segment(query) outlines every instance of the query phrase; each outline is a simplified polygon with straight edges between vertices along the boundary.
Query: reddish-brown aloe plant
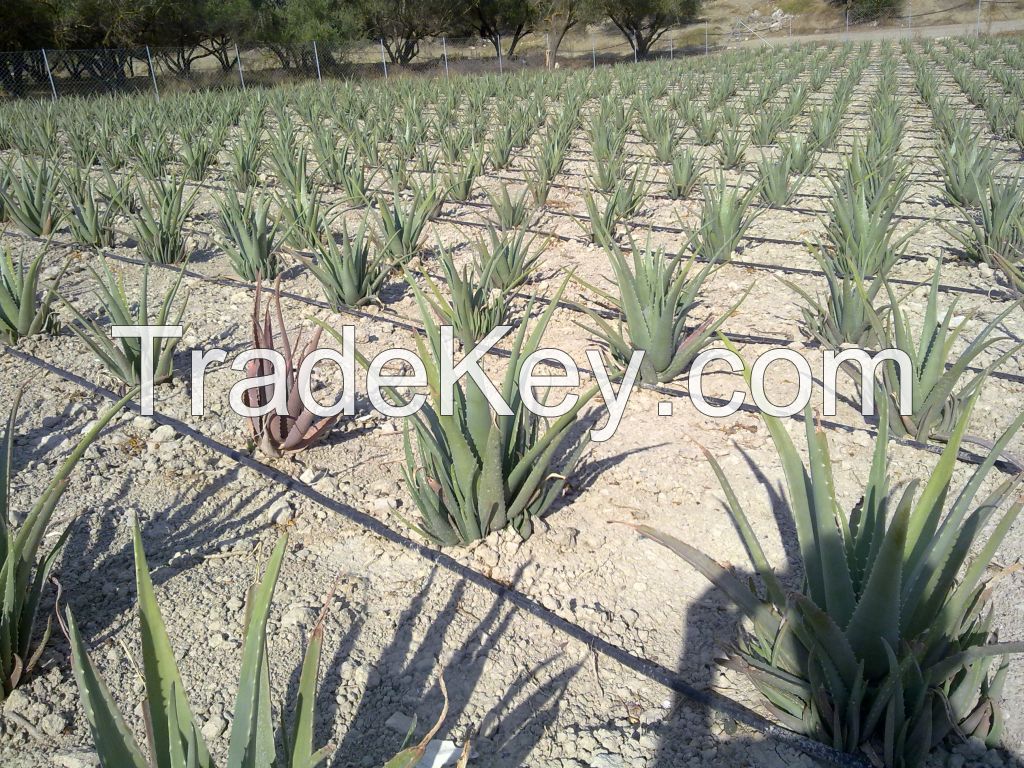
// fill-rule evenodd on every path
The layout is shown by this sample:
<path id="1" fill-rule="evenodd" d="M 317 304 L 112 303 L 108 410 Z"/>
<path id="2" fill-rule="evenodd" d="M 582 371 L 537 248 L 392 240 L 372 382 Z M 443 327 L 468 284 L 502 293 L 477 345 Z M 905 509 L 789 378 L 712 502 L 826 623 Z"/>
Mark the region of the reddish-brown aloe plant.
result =
<path id="1" fill-rule="evenodd" d="M 320 419 L 302 403 L 298 383 L 298 374 L 305 358 L 318 348 L 322 330 L 317 328 L 303 348 L 301 328 L 293 346 L 289 339 L 281 310 L 278 278 L 275 283 L 273 306 L 278 328 L 280 350 L 276 345 L 269 301 L 260 321 L 262 290 L 261 280 L 257 282 L 252 319 L 254 349 L 279 352 L 284 360 L 286 393 L 284 398 L 287 414 L 282 414 L 273 409 L 264 415 L 247 417 L 253 442 L 267 455 L 276 458 L 303 450 L 325 436 L 338 419 L 337 415 Z M 252 409 L 264 408 L 275 399 L 275 383 L 268 379 L 269 383 L 246 390 L 242 396 L 243 404 Z M 274 372 L 274 363 L 258 357 L 246 363 L 247 378 L 271 376 Z"/>

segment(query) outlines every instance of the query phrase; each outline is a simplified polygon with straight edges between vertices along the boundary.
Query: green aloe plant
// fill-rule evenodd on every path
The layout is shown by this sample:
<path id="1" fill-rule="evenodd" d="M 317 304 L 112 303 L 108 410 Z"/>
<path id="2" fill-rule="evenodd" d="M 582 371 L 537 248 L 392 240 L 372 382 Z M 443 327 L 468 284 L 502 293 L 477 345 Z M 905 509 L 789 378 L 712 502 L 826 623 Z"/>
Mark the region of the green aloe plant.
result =
<path id="1" fill-rule="evenodd" d="M 478 239 L 476 243 L 476 255 L 475 262 L 478 275 L 487 275 L 490 286 L 503 291 L 510 291 L 528 282 L 539 263 L 543 246 L 531 255 L 531 250 L 536 237 L 527 238 L 526 229 L 517 229 L 500 231 L 488 224 L 486 239 Z"/>
<path id="2" fill-rule="evenodd" d="M 703 163 L 703 156 L 696 154 L 687 149 L 682 149 L 674 154 L 672 159 L 667 182 L 667 193 L 670 198 L 678 200 L 688 198 L 700 182 Z"/>
<path id="3" fill-rule="evenodd" d="M 413 285 L 425 327 L 425 338 L 416 337 L 419 356 L 425 365 L 430 396 L 422 408 L 406 421 L 404 470 L 408 487 L 419 512 L 419 521 L 410 524 L 423 536 L 441 545 L 464 545 L 510 526 L 524 538 L 531 536 L 534 519 L 544 514 L 558 497 L 587 444 L 585 439 L 574 440 L 573 431 L 580 411 L 597 391 L 596 385 L 582 394 L 567 412 L 544 427 L 544 419 L 526 408 L 518 384 L 524 361 L 537 349 L 568 281 L 564 281 L 530 331 L 524 321 L 510 345 L 510 354 L 500 392 L 512 415 L 495 414 L 474 378 L 454 385 L 454 407 L 450 416 L 442 414 L 440 386 L 441 335 L 425 296 Z M 529 318 L 535 304 L 531 299 L 523 315 Z"/>
<path id="4" fill-rule="evenodd" d="M 21 157 L 18 174 L 8 171 L 9 186 L 0 183 L 0 199 L 6 217 L 27 234 L 37 237 L 46 237 L 53 233 L 62 220 L 63 214 L 58 198 L 61 187 L 61 177 L 51 169 L 46 161 Z"/>
<path id="5" fill-rule="evenodd" d="M 427 288 L 424 297 L 443 324 L 452 326 L 457 337 L 466 349 L 471 348 L 495 328 L 503 324 L 508 313 L 508 290 L 492 286 L 492 276 L 499 263 L 494 259 L 478 269 L 469 265 L 457 268 L 452 251 L 439 242 L 437 253 L 450 298 L 445 296 L 436 282 L 423 272 Z"/>
<path id="6" fill-rule="evenodd" d="M 884 362 L 882 381 L 876 387 L 891 403 L 889 410 L 890 430 L 898 436 L 910 436 L 922 441 L 930 438 L 947 439 L 988 375 L 1022 348 L 1022 344 L 1012 345 L 965 381 L 961 380 L 978 357 L 995 345 L 1009 339 L 993 335 L 1000 324 L 1020 303 L 1012 303 L 982 328 L 971 342 L 958 354 L 953 353 L 965 325 L 964 317 L 954 326 L 957 302 L 954 298 L 940 320 L 938 307 L 940 267 L 937 263 L 934 273 L 919 333 L 915 333 L 908 316 L 891 287 L 886 285 L 890 302 L 890 310 L 885 328 L 886 347 L 907 353 L 912 365 L 910 383 L 913 402 L 901 403 L 903 371 L 893 360 Z M 909 415 L 900 414 L 901 406 L 910 411 Z"/>
<path id="7" fill-rule="evenodd" d="M 187 257 L 184 227 L 198 194 L 197 189 L 185 198 L 185 179 L 165 181 L 148 181 L 150 195 L 139 194 L 142 202 L 134 223 L 139 252 L 147 261 L 164 265 L 182 263 Z"/>
<path id="8" fill-rule="evenodd" d="M 149 281 L 150 265 L 144 265 L 138 301 L 134 303 L 128 296 L 123 276 L 117 278 L 104 259 L 100 259 L 100 271 L 90 268 L 94 283 L 95 294 L 104 310 L 111 326 L 180 325 L 188 302 L 187 294 L 172 319 L 173 306 L 184 275 L 184 264 L 173 282 L 164 294 L 156 312 L 150 312 Z M 128 386 L 140 384 L 142 372 L 142 339 L 135 337 L 112 338 L 108 329 L 95 320 L 88 319 L 84 314 L 65 300 L 65 305 L 78 321 L 69 327 L 90 348 L 113 378 Z M 170 380 L 173 375 L 173 356 L 180 338 L 153 338 L 152 358 L 154 385 Z"/>
<path id="9" fill-rule="evenodd" d="M 358 307 L 376 301 L 382 285 L 396 264 L 388 248 L 377 245 L 368 230 L 368 218 L 364 216 L 354 234 L 350 234 L 347 224 L 343 224 L 340 243 L 331 235 L 318 244 L 316 260 L 297 255 L 321 285 L 326 299 L 335 311 L 348 307 Z"/>
<path id="10" fill-rule="evenodd" d="M 804 176 L 793 177 L 790 156 L 784 152 L 777 161 L 773 161 L 768 158 L 764 158 L 757 163 L 758 175 L 758 187 L 761 199 L 768 205 L 776 207 L 786 207 L 799 190 L 805 180 Z"/>
<path id="11" fill-rule="evenodd" d="M 497 220 L 497 225 L 503 230 L 509 230 L 524 227 L 528 224 L 532 211 L 529 201 L 529 192 L 525 189 L 514 199 L 510 196 L 507 186 L 502 184 L 497 195 L 488 191 L 487 195 Z"/>
<path id="12" fill-rule="evenodd" d="M 15 344 L 21 338 L 41 333 L 55 333 L 60 326 L 52 305 L 57 296 L 60 281 L 71 261 L 67 260 L 59 273 L 41 293 L 39 288 L 40 274 L 47 251 L 43 249 L 26 267 L 22 256 L 16 266 L 8 248 L 0 250 L 0 340 L 8 344 Z"/>
<path id="13" fill-rule="evenodd" d="M 806 331 L 821 344 L 831 348 L 838 348 L 848 344 L 872 348 L 878 345 L 883 337 L 881 322 L 887 308 L 875 307 L 877 297 L 886 283 L 884 276 L 877 276 L 867 279 L 855 272 L 839 272 L 831 261 L 813 253 L 824 274 L 828 291 L 823 299 L 817 298 L 801 287 L 789 281 L 782 280 L 806 302 L 801 311 Z"/>
<path id="14" fill-rule="evenodd" d="M 83 173 L 77 177 L 66 176 L 64 186 L 70 203 L 69 222 L 71 233 L 76 242 L 96 248 L 108 248 L 113 246 L 115 241 L 115 232 L 114 225 L 116 217 L 120 212 L 118 205 L 109 199 L 91 177 Z"/>
<path id="15" fill-rule="evenodd" d="M 380 221 L 380 230 L 386 239 L 386 248 L 393 257 L 396 263 L 405 264 L 418 253 L 420 239 L 429 221 L 437 216 L 443 203 L 443 198 L 438 188 L 432 185 L 415 188 L 413 198 L 406 204 L 402 203 L 397 192 L 393 194 L 391 204 L 381 198 L 378 202 Z"/>
<path id="16" fill-rule="evenodd" d="M 111 420 L 136 393 L 132 393 L 102 413 L 80 440 L 46 486 L 36 494 L 32 506 L 19 524 L 11 504 L 11 473 L 13 462 L 15 423 L 24 386 L 15 391 L 5 433 L 0 443 L 0 597 L 0 634 L 5 639 L 0 645 L 0 703 L 33 671 L 51 634 L 50 620 L 37 643 L 33 644 L 37 614 L 50 572 L 70 533 L 70 526 L 64 529 L 48 552 L 43 554 L 41 550 L 53 512 L 66 489 L 70 475 L 88 448 Z"/>
<path id="17" fill-rule="evenodd" d="M 967 224 L 965 229 L 958 228 L 953 230 L 954 236 L 958 238 L 971 258 L 998 267 L 1001 261 L 1019 265 L 1024 259 L 1024 186 L 1018 174 L 1004 181 L 992 180 L 979 210 L 963 209 Z"/>
<path id="18" fill-rule="evenodd" d="M 589 284 L 589 289 L 597 293 L 618 318 L 616 323 L 610 322 L 591 308 L 584 309 L 596 325 L 594 331 L 606 345 L 615 369 L 624 370 L 637 349 L 644 352 L 639 371 L 640 381 L 646 384 L 668 383 L 681 375 L 726 320 L 740 305 L 749 291 L 718 318 L 709 318 L 698 324 L 691 324 L 691 314 L 700 303 L 700 294 L 705 282 L 721 266 L 713 263 L 706 264 L 698 270 L 695 256 L 684 259 L 685 248 L 669 258 L 662 249 L 652 250 L 649 241 L 643 249 L 630 239 L 632 259 L 628 258 L 614 241 L 606 239 L 604 243 L 619 291 L 618 298 Z"/>
<path id="19" fill-rule="evenodd" d="M 804 574 L 800 588 L 788 590 L 773 570 L 727 476 L 710 453 L 706 454 L 723 487 L 727 508 L 763 585 L 763 592 L 685 541 L 642 525 L 634 528 L 673 551 L 721 589 L 753 625 L 737 642 L 725 664 L 747 675 L 778 719 L 788 727 L 849 753 L 869 749 L 887 768 L 914 768 L 942 739 L 953 734 L 995 744 L 1003 725 L 997 702 L 1007 672 L 1006 654 L 1024 652 L 1024 642 L 995 643 L 987 569 L 1024 503 L 1016 499 L 1000 517 L 999 512 L 1021 482 L 1011 476 L 980 500 L 975 497 L 1002 450 L 1024 422 L 1023 413 L 1006 430 L 957 496 L 953 494 L 952 478 L 973 399 L 962 415 L 938 463 L 921 490 L 916 480 L 898 494 L 892 487 L 887 456 L 888 418 L 883 412 L 868 478 L 860 502 L 849 513 L 837 500 L 828 443 L 808 407 L 804 417 L 809 461 L 805 466 L 782 420 L 762 413 L 782 463 Z M 987 539 L 980 535 L 990 521 L 995 525 Z"/>
<path id="20" fill-rule="evenodd" d="M 280 263 L 277 250 L 277 239 L 281 223 L 270 216 L 271 201 L 267 198 L 256 199 L 250 192 L 246 194 L 244 201 L 240 203 L 235 192 L 229 191 L 217 200 L 221 232 L 220 245 L 227 255 L 235 271 L 242 279 L 253 282 L 261 278 L 274 279 L 280 271 Z"/>
<path id="21" fill-rule="evenodd" d="M 939 143 L 938 158 L 943 170 L 945 193 L 948 199 L 955 205 L 973 209 L 981 207 L 996 171 L 997 164 L 990 147 L 983 142 L 980 136 L 965 132 L 954 137 L 952 141 Z"/>
<path id="22" fill-rule="evenodd" d="M 730 261 L 746 230 L 762 211 L 750 209 L 758 193 L 756 186 L 744 191 L 727 186 L 724 177 L 720 175 L 715 185 L 704 184 L 700 226 L 692 236 L 694 247 L 698 255 L 709 262 Z"/>
<path id="23" fill-rule="evenodd" d="M 157 600 L 142 542 L 138 521 L 134 521 L 132 530 L 142 647 L 142 670 L 145 687 L 144 707 L 149 749 L 140 747 L 92 660 L 70 609 L 65 610 L 68 637 L 71 646 L 73 671 L 101 765 L 110 768 L 169 768 L 176 766 L 211 768 L 215 765 L 191 707 Z M 287 548 L 287 536 L 281 536 L 272 551 L 263 576 L 249 591 L 239 679 L 225 765 L 229 768 L 256 768 L 272 765 L 288 768 L 316 768 L 334 754 L 331 746 L 315 747 L 317 680 L 324 640 L 325 605 L 308 639 L 289 710 L 291 714 L 290 726 L 284 719 L 276 729 L 272 714 L 268 623 L 273 596 Z M 441 718 L 419 745 L 405 749 L 385 764 L 384 768 L 409 768 L 421 760 L 447 712 L 447 694 L 441 682 L 445 703 Z M 464 767 L 468 759 L 468 741 L 458 764 Z"/>

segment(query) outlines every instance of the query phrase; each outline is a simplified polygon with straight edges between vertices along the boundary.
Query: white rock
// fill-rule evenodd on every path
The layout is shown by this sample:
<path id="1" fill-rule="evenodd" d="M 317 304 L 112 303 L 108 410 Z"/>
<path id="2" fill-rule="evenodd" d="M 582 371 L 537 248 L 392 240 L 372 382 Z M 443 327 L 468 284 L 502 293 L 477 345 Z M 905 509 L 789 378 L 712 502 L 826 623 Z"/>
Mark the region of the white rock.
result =
<path id="1" fill-rule="evenodd" d="M 224 718 L 218 715 L 214 715 L 203 725 L 201 731 L 203 736 L 207 741 L 211 741 L 219 737 L 225 731 L 227 724 Z"/>
<path id="2" fill-rule="evenodd" d="M 134 417 L 132 421 L 132 426 L 135 430 L 150 432 L 157 428 L 157 424 L 153 418 L 139 415 Z"/>
<path id="3" fill-rule="evenodd" d="M 174 439 L 176 435 L 176 429 L 171 425 L 161 425 L 152 432 L 150 439 L 155 443 L 162 444 Z"/>
<path id="4" fill-rule="evenodd" d="M 91 750 L 79 749 L 61 750 L 51 756 L 54 765 L 63 768 L 93 768 L 99 765 L 99 758 L 97 753 Z"/>

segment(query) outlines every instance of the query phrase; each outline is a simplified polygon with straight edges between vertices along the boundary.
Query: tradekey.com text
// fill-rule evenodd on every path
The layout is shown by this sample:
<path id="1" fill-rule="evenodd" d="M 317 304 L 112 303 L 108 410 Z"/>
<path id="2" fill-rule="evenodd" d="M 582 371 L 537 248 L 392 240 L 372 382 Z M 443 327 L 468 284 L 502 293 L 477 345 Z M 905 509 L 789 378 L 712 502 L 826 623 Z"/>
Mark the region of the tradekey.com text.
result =
<path id="1" fill-rule="evenodd" d="M 317 348 L 304 358 L 294 377 L 288 377 L 285 357 L 272 349 L 248 349 L 233 357 L 230 368 L 244 373 L 255 360 L 269 362 L 270 374 L 241 377 L 229 390 L 229 407 L 242 417 L 260 417 L 273 411 L 288 416 L 288 398 L 297 395 L 306 409 L 318 417 L 355 414 L 357 361 L 366 371 L 364 391 L 373 409 L 389 418 L 415 415 L 427 402 L 427 366 L 415 351 L 399 347 L 385 350 L 368 360 L 356 351 L 355 326 L 345 324 L 338 335 L 343 349 Z M 786 417 L 802 412 L 810 400 L 814 381 L 809 361 L 793 349 L 773 348 L 759 355 L 749 367 L 749 389 L 755 406 L 769 415 Z M 457 388 L 462 380 L 473 381 L 496 414 L 510 416 L 513 411 L 479 363 L 513 327 L 499 325 L 456 362 L 454 327 L 440 325 L 440 354 L 436 364 L 436 398 L 430 407 L 444 416 L 454 415 Z M 538 417 L 557 418 L 572 410 L 581 396 L 567 390 L 557 404 L 538 399 L 536 390 L 569 389 L 581 386 L 581 369 L 567 352 L 553 348 L 541 348 L 520 362 L 517 386 L 524 407 Z M 891 348 L 871 353 L 861 349 L 823 350 L 823 416 L 836 416 L 838 371 L 845 364 L 858 366 L 861 378 L 861 412 L 868 417 L 874 414 L 875 371 L 883 362 L 892 361 L 900 370 L 899 404 L 912 404 L 912 364 L 907 354 Z M 608 412 L 607 423 L 590 431 L 591 440 L 603 443 L 615 434 L 637 381 L 644 352 L 636 350 L 624 370 L 608 368 L 602 349 L 585 350 L 589 368 L 584 371 L 595 380 Z M 711 403 L 703 391 L 705 368 L 714 361 L 724 361 L 733 373 L 742 373 L 745 363 L 730 349 L 710 348 L 697 355 L 688 372 L 687 394 L 696 409 L 707 417 L 728 418 L 743 406 L 746 393 L 734 390 L 727 402 Z M 138 337 L 142 352 L 141 413 L 153 414 L 153 340 L 182 337 L 183 326 L 144 326 L 112 326 L 111 333 L 114 338 Z M 216 348 L 191 350 L 191 413 L 198 418 L 205 414 L 205 376 L 210 365 L 226 363 L 228 352 Z M 798 391 L 790 403 L 771 402 L 765 392 L 766 373 L 775 363 L 791 365 L 797 372 Z M 327 405 L 313 393 L 313 370 L 320 364 L 334 366 L 341 375 L 341 392 Z M 243 395 L 256 388 L 273 391 L 268 403 L 250 408 Z M 394 397 L 397 387 L 405 391 L 423 390 L 398 403 L 390 401 L 384 393 Z M 671 401 L 658 403 L 659 416 L 671 416 Z M 539 373 L 537 369 L 561 369 L 561 373 Z M 290 393 L 290 379 L 298 391 Z"/>

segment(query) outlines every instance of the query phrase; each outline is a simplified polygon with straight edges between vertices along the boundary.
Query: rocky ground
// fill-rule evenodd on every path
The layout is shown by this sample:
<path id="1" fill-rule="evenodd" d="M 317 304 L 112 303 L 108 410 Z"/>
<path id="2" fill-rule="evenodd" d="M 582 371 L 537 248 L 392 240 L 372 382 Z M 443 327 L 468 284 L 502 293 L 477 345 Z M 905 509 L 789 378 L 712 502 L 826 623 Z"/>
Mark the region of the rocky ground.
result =
<path id="1" fill-rule="evenodd" d="M 724 713 L 677 696 L 664 684 L 672 672 L 690 685 L 763 711 L 747 682 L 714 664 L 716 655 L 735 635 L 737 620 L 722 597 L 686 564 L 614 521 L 643 522 L 699 545 L 717 559 L 745 568 L 746 559 L 700 446 L 712 451 L 729 474 L 771 559 L 791 582 L 789 526 L 769 492 L 781 483 L 781 467 L 763 423 L 748 411 L 723 420 L 704 417 L 686 399 L 686 382 L 634 393 L 615 438 L 592 446 L 569 491 L 527 542 L 502 532 L 465 551 L 426 548 L 403 521 L 416 515 L 403 483 L 402 423 L 369 413 L 366 402 L 322 444 L 293 459 L 260 464 L 246 456 L 243 422 L 227 408 L 227 391 L 240 376 L 225 365 L 209 371 L 206 416 L 190 415 L 189 349 L 218 345 L 236 353 L 247 346 L 252 287 L 235 279 L 214 240 L 214 202 L 207 187 L 189 224 L 195 252 L 186 277 L 189 328 L 175 362 L 180 377 L 157 391 L 155 419 L 127 412 L 89 449 L 53 521 L 52 531 L 74 526 L 56 572 L 96 663 L 141 734 L 139 656 L 129 522 L 139 518 L 158 596 L 203 733 L 219 758 L 225 753 L 239 662 L 245 590 L 260 571 L 276 538 L 287 532 L 291 543 L 272 611 L 272 667 L 281 693 L 294 683 L 305 639 L 327 598 L 325 655 L 317 710 L 320 738 L 338 746 L 332 766 L 375 766 L 398 749 L 414 716 L 421 735 L 441 712 L 440 676 L 446 680 L 452 708 L 439 737 L 473 745 L 473 765 L 572 768 L 814 765 L 815 760 Z M 805 341 L 798 302 L 777 278 L 788 269 L 815 267 L 803 243 L 817 232 L 824 171 L 839 159 L 827 152 L 791 209 L 761 214 L 736 258 L 709 282 L 700 316 L 726 311 L 748 287 L 752 292 L 725 325 L 747 360 L 780 343 L 801 352 L 820 373 L 822 350 Z M 14 507 L 24 510 L 104 401 L 65 373 L 102 383 L 105 373 L 68 330 L 57 336 L 28 339 L 4 354 L 0 383 L 6 401 L 19 383 L 29 382 L 17 426 Z M 901 210 L 919 228 L 896 275 L 912 284 L 928 279 L 936 256 L 969 328 L 978 328 L 1005 307 L 1005 291 L 991 272 L 957 260 L 949 230 L 957 217 L 939 201 L 929 113 L 914 92 L 912 72 L 904 65 L 899 73 L 909 121 L 904 149 L 915 174 L 914 192 Z M 63 638 L 56 630 L 36 676 L 4 702 L 0 724 L 0 765 L 95 765 Z M 570 267 L 589 284 L 610 278 L 607 260 L 568 213 L 580 214 L 589 151 L 581 137 L 536 228 L 552 235 L 543 251 L 541 290 L 550 290 Z M 291 269 L 283 281 L 285 315 L 295 328 L 312 317 L 353 325 L 363 354 L 414 344 L 417 310 L 397 280 L 386 286 L 383 306 L 338 316 L 323 307 L 318 285 L 304 270 Z M 853 506 L 869 462 L 873 427 L 855 410 L 856 392 L 850 385 L 829 431 L 841 500 Z M 467 255 L 485 213 L 486 191 L 501 182 L 518 191 L 525 163 L 518 159 L 508 172 L 484 175 L 470 204 L 445 206 L 435 237 Z M 991 440 L 1024 408 L 1020 352 L 985 386 L 971 431 Z M 1024 740 L 1024 667 L 1015 664 L 1005 689 L 1009 753 L 963 745 L 933 758 L 933 765 L 1007 765 Z M 700 205 L 661 196 L 659 179 L 630 229 L 672 249 L 683 242 L 675 227 L 692 220 Z M 995 606 L 1002 639 L 1020 639 L 1024 576 L 1016 571 L 996 582 Z M 558 309 L 546 340 L 580 361 L 595 342 L 569 306 Z M 64 246 L 60 234 L 53 255 L 74 254 L 63 292 L 78 306 L 95 310 L 85 268 L 95 257 Z M 937 456 L 917 446 L 891 445 L 896 482 L 926 477 Z M 858 86 L 838 150 L 862 128 L 876 73 L 870 68 Z M 121 238 L 110 261 L 134 287 L 142 274 L 129 240 Z M 1008 566 L 1024 552 L 1024 524 L 1015 524 L 996 560 Z M 706 382 L 709 396 L 743 388 L 740 378 L 717 366 Z M 768 391 L 780 403 L 795 390 L 792 369 L 776 367 Z M 3 244 L 26 254 L 41 246 L 9 231 Z M 1024 311 L 1007 317 L 1006 334 L 1024 340 Z M 789 273 L 788 279 L 817 292 L 820 276 Z M 594 303 L 582 285 L 573 283 L 567 301 Z M 153 291 L 169 285 L 171 271 L 154 270 Z M 1019 154 L 1006 142 L 998 147 L 1009 164 L 1020 164 Z M 970 108 L 950 80 L 952 97 L 966 114 Z M 1010 451 L 1024 455 L 1024 438 L 1016 437 Z M 752 174 L 730 173 L 729 180 L 747 184 Z M 671 417 L 657 415 L 661 402 L 673 404 Z M 966 462 L 956 471 L 959 483 L 972 471 Z M 630 152 L 649 151 L 633 136 Z M 829 99 L 829 85 L 810 104 Z"/>

